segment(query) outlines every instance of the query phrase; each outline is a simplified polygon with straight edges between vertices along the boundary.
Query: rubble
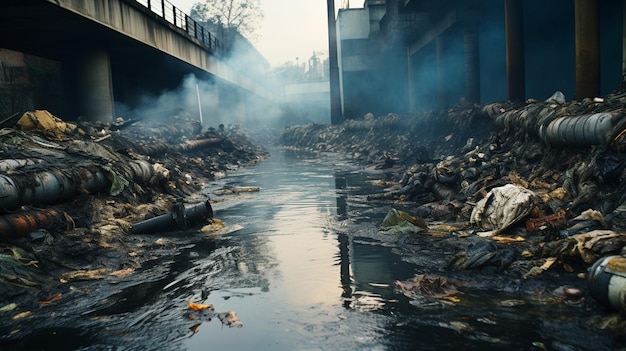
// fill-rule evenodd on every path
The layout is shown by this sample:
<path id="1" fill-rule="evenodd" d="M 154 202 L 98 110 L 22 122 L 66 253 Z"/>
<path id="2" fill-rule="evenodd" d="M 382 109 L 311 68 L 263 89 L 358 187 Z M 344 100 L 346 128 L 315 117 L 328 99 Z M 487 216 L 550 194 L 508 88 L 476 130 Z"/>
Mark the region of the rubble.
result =
<path id="1" fill-rule="evenodd" d="M 64 291 L 62 284 L 79 280 L 94 280 L 112 281 L 134 274 L 135 268 L 154 258 L 153 248 L 168 248 L 161 238 L 134 240 L 129 238 L 129 234 L 144 233 L 156 221 L 162 230 L 180 231 L 191 228 L 219 228 L 211 220 L 213 215 L 207 194 L 202 193 L 206 182 L 223 176 L 227 171 L 262 160 L 269 154 L 249 138 L 240 126 L 223 126 L 204 130 L 195 119 L 180 115 L 165 121 L 146 118 L 126 121 L 119 117 L 113 125 L 79 121 L 67 122 L 45 110 L 25 112 L 14 127 L 0 129 L 0 262 L 0 307 L 16 302 L 20 309 L 28 305 L 35 293 Z M 186 207 L 182 203 L 199 204 Z M 47 296 L 40 301 L 51 301 Z"/>

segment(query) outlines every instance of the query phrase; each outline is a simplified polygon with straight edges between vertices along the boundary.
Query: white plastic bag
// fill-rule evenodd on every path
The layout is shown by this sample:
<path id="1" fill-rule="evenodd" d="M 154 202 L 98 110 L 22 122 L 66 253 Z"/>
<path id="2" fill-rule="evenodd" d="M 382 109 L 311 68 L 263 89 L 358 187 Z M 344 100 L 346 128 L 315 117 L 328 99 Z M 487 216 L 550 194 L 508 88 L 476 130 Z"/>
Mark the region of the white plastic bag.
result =
<path id="1" fill-rule="evenodd" d="M 537 205 L 539 199 L 534 192 L 522 187 L 511 184 L 506 185 L 492 189 L 484 198 L 479 201 L 473 210 L 470 217 L 470 223 L 475 224 L 485 232 L 477 232 L 478 236 L 490 237 L 500 233 L 503 230 L 514 224 L 529 214 L 533 208 Z"/>

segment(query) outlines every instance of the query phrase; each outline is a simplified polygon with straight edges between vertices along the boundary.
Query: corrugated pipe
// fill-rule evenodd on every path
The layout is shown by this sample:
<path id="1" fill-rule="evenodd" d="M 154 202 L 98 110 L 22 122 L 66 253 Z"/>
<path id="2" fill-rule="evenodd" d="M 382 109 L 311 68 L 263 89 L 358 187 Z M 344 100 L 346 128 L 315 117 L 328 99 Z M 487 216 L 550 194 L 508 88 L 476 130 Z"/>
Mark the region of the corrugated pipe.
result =
<path id="1" fill-rule="evenodd" d="M 151 163 L 147 161 L 143 160 L 133 160 L 127 162 L 119 163 L 117 164 L 118 168 L 124 169 L 128 173 L 127 176 L 134 181 L 139 182 L 148 183 L 154 174 L 154 170 Z"/>
<path id="2" fill-rule="evenodd" d="M 568 145 L 585 146 L 606 144 L 609 140 L 609 134 L 613 128 L 613 121 L 621 115 L 614 113 L 596 113 L 596 114 L 568 117 L 560 117 L 553 120 L 547 125 L 542 125 L 539 129 L 539 136 L 547 143 L 554 145 Z"/>
<path id="3" fill-rule="evenodd" d="M 66 227 L 68 223 L 67 218 L 63 212 L 56 209 L 41 209 L 39 210 L 30 210 L 26 212 L 18 214 L 12 214 L 0 216 L 0 239 L 9 240 L 16 239 L 25 236 L 34 231 L 40 229 L 49 229 L 62 228 Z"/>
<path id="4" fill-rule="evenodd" d="M 0 172 L 4 172 L 28 166 L 44 162 L 40 159 L 34 159 L 28 158 L 26 159 L 6 159 L 0 160 Z"/>
<path id="5" fill-rule="evenodd" d="M 176 230 L 184 230 L 190 227 L 189 226 L 204 220 L 213 217 L 213 212 L 209 201 L 207 200 L 206 202 L 187 208 L 181 203 L 177 203 L 173 208 L 171 212 L 166 214 L 162 215 L 134 224 L 130 230 L 130 234 L 146 234 L 161 233 Z"/>
<path id="6" fill-rule="evenodd" d="M 73 175 L 57 169 L 27 175 L 23 174 L 17 174 L 11 176 L 0 174 L 0 210 L 8 211 L 17 209 L 24 204 L 29 204 L 36 205 L 63 201 L 75 196 L 79 188 L 83 189 L 89 192 L 96 192 L 103 191 L 110 187 L 110 183 L 103 172 L 97 168 L 91 169 L 86 167 L 82 167 L 74 171 L 79 177 L 79 179 L 74 179 Z"/>
<path id="7" fill-rule="evenodd" d="M 179 144 L 178 149 L 181 152 L 191 151 L 192 150 L 218 144 L 222 142 L 222 139 L 217 137 L 211 137 L 213 138 L 201 139 L 197 139 L 188 141 L 185 143 Z"/>

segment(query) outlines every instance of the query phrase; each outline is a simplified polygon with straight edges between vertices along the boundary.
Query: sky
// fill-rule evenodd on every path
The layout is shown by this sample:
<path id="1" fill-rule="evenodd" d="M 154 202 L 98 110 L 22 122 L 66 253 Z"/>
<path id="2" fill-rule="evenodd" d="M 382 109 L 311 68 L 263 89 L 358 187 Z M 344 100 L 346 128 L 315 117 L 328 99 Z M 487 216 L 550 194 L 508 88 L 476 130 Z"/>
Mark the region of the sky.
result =
<path id="1" fill-rule="evenodd" d="M 301 64 L 309 59 L 314 52 L 323 52 L 327 57 L 328 49 L 327 12 L 327 1 L 323 0 L 259 0 L 264 13 L 264 17 L 259 29 L 258 38 L 253 44 L 269 62 L 272 67 L 276 67 L 290 61 L 294 63 L 298 62 Z M 175 6 L 188 13 L 193 4 L 200 0 L 168 0 Z M 335 11 L 341 7 L 345 0 L 335 0 Z"/>

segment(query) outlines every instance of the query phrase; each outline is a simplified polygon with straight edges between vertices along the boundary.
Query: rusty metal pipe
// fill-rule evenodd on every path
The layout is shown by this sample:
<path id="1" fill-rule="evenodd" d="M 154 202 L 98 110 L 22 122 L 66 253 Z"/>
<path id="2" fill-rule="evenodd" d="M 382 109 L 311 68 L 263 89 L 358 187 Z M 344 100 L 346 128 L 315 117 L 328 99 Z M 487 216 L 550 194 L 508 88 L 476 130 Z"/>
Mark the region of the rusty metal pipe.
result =
<path id="1" fill-rule="evenodd" d="M 56 209 L 50 209 L 30 210 L 23 213 L 0 216 L 0 239 L 11 240 L 19 238 L 39 229 L 49 229 L 62 228 L 67 226 L 67 220 L 63 212 Z"/>
<path id="2" fill-rule="evenodd" d="M 130 234 L 147 234 L 160 233 L 177 230 L 185 230 L 190 226 L 208 218 L 213 218 L 213 211 L 209 201 L 208 200 L 204 203 L 198 204 L 191 207 L 185 208 L 182 203 L 177 203 L 173 208 L 171 212 L 166 214 L 151 218 L 147 220 L 134 224 L 130 229 Z"/>

